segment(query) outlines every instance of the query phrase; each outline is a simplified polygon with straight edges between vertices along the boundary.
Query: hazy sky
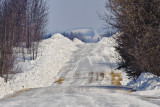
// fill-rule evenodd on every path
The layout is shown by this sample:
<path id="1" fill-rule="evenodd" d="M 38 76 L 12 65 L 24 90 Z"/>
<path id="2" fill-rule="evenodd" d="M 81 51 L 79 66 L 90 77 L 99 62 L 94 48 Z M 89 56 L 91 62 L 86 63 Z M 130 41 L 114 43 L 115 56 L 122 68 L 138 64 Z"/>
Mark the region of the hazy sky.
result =
<path id="1" fill-rule="evenodd" d="M 105 3 L 106 0 L 49 0 L 50 9 L 49 10 L 49 16 L 48 31 L 52 32 L 63 31 L 67 29 L 69 29 L 83 27 L 99 28 L 102 26 L 102 22 L 99 18 L 97 14 L 97 12 L 102 13 L 104 13 L 105 9 L 104 7 Z"/>

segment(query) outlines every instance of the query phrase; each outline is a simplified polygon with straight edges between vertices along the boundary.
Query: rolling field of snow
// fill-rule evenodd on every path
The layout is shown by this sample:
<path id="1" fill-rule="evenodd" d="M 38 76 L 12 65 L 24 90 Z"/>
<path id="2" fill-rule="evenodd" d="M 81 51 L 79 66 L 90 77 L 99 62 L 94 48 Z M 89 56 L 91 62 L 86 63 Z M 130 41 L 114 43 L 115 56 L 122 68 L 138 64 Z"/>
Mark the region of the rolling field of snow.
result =
<path id="1" fill-rule="evenodd" d="M 18 64 L 26 67 L 23 67 L 23 73 L 17 74 L 7 83 L 4 83 L 4 79 L 0 78 L 0 98 L 4 98 L 0 100 L 0 107 L 160 107 L 160 101 L 159 78 L 151 74 L 143 74 L 136 80 L 138 81 L 129 80 L 123 70 L 116 70 L 119 56 L 114 47 L 117 44 L 113 38 L 119 35 L 118 33 L 110 37 L 102 38 L 102 40 L 97 43 L 84 43 L 77 39 L 71 41 L 59 34 L 54 34 L 51 38 L 44 40 L 40 43 L 40 47 L 38 57 L 35 61 L 19 62 Z"/>

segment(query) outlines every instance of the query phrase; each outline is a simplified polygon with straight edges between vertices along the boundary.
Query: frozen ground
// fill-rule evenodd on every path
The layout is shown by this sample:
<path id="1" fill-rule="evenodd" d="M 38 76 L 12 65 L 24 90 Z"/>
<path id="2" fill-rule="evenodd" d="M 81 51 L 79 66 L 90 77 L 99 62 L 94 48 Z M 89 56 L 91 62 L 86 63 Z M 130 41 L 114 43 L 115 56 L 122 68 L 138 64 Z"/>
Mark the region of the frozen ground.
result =
<path id="1" fill-rule="evenodd" d="M 0 106 L 3 107 L 158 107 L 158 105 L 154 104 L 155 99 L 150 98 L 148 97 L 144 97 L 133 95 L 117 90 L 110 90 L 103 88 L 86 88 L 71 86 L 51 86 L 51 87 L 35 89 L 31 89 L 30 91 L 24 92 L 20 94 L 16 95 L 16 97 L 10 98 L 5 99 L 0 101 Z"/>
<path id="2" fill-rule="evenodd" d="M 117 45 L 112 37 L 108 38 L 104 38 L 99 42 L 95 44 L 91 43 L 85 44 L 77 40 L 73 41 L 73 42 L 62 36 L 62 35 L 57 34 L 49 39 L 41 42 L 45 44 L 44 46 L 42 43 L 41 47 L 45 46 L 42 50 L 42 56 L 40 56 L 37 62 L 35 60 L 35 66 L 29 71 L 16 76 L 7 85 L 1 86 L 1 88 L 8 86 L 6 89 L 10 89 L 10 87 L 21 87 L 22 84 L 25 88 L 16 88 L 11 92 L 18 91 L 12 95 L 8 95 L 0 100 L 0 107 L 63 107 L 143 107 L 156 107 L 160 106 L 160 98 L 159 96 L 160 92 L 158 88 L 153 88 L 151 89 L 155 89 L 146 91 L 147 87 L 143 88 L 143 91 L 139 91 L 135 92 L 140 87 L 142 83 L 148 84 L 150 80 L 145 81 L 145 79 L 149 77 L 153 80 L 156 80 L 150 83 L 158 83 L 158 79 L 150 74 L 142 74 L 141 78 L 135 82 L 127 79 L 126 75 L 123 71 L 114 69 L 117 67 L 117 59 L 118 55 L 115 51 L 113 46 Z M 0 91 L 6 94 L 8 94 L 4 92 L 12 93 L 9 91 Z M 16 78 L 21 79 L 16 82 Z M 54 53 L 58 54 L 56 57 Z M 57 47 L 56 43 L 60 46 Z M 55 62 L 52 62 L 54 58 Z M 28 85 L 24 85 L 24 84 L 28 83 Z M 150 84 L 151 87 L 154 85 Z M 57 49 L 55 53 L 55 48 Z M 72 54 L 73 50 L 75 52 Z M 28 75 L 31 73 L 33 75 Z M 30 78 L 34 77 L 35 79 Z M 127 87 L 126 85 L 131 86 Z M 49 50 L 53 48 L 53 50 Z M 54 68 L 58 67 L 58 69 Z M 61 66 L 57 65 L 60 64 Z M 37 88 L 42 87 L 44 88 Z M 24 79 L 24 81 L 21 80 Z"/>

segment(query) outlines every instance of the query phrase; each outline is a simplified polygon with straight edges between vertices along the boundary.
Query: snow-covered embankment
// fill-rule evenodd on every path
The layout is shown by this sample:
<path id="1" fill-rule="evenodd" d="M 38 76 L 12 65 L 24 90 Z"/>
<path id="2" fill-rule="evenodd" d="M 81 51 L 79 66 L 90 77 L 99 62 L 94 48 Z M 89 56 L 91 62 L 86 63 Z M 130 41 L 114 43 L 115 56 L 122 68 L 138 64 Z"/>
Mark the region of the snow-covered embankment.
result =
<path id="1" fill-rule="evenodd" d="M 58 72 L 64 65 L 65 63 L 69 61 L 71 57 L 73 52 L 77 50 L 76 44 L 80 44 L 79 40 L 78 43 L 76 41 L 72 42 L 72 41 L 65 37 L 60 34 L 56 34 L 51 37 L 51 38 L 43 40 L 40 42 L 39 49 L 38 58 L 35 60 L 29 60 L 25 62 L 18 62 L 18 65 L 23 67 L 22 68 L 23 73 L 16 74 L 8 83 L 5 83 L 3 78 L 0 78 L 0 98 L 4 97 L 6 95 L 22 89 L 34 88 L 50 86 L 53 83 Z"/>

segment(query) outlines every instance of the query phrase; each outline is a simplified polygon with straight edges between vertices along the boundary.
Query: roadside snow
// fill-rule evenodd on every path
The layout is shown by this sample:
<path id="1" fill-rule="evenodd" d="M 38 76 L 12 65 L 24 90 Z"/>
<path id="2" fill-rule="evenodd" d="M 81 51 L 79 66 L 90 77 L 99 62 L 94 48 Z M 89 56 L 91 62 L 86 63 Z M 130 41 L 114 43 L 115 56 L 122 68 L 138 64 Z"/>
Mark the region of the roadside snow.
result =
<path id="1" fill-rule="evenodd" d="M 5 83 L 3 78 L 0 78 L 0 98 L 2 98 L 6 95 L 13 93 L 17 91 L 25 89 L 34 88 L 44 87 L 51 86 L 52 84 L 56 79 L 58 73 L 62 67 L 65 67 L 66 62 L 70 61 L 72 55 L 74 51 L 75 51 L 79 48 L 75 45 L 85 44 L 81 41 L 77 39 L 76 38 L 72 41 L 60 34 L 56 34 L 51 37 L 51 38 L 43 40 L 41 41 L 39 45 L 39 49 L 38 58 L 35 60 L 31 60 L 29 59 L 24 62 L 21 60 L 17 60 L 19 61 L 17 65 L 22 67 L 22 69 L 23 73 L 21 73 L 14 75 L 12 79 L 7 82 L 9 83 Z M 103 69 L 109 73 L 113 72 L 116 73 L 120 73 L 122 78 L 121 84 L 132 88 L 139 91 L 134 94 L 135 95 L 144 95 L 157 96 L 159 99 L 160 89 L 160 78 L 152 74 L 148 73 L 142 73 L 140 77 L 136 80 L 129 80 L 124 71 L 114 69 L 118 67 L 117 63 L 119 62 L 118 57 L 119 59 L 119 55 L 115 50 L 114 46 L 117 46 L 116 42 L 114 38 L 120 34 L 118 33 L 110 37 L 105 37 L 100 41 L 96 44 L 90 44 L 91 46 L 96 45 L 96 48 L 90 56 L 92 57 L 95 53 L 94 60 L 92 61 L 97 61 L 99 57 L 98 56 L 100 53 L 100 56 L 104 57 L 107 62 L 108 60 L 108 64 L 105 66 L 110 66 L 105 69 Z M 88 56 L 89 64 L 92 65 L 92 63 Z M 112 78 L 111 75 L 110 77 L 106 77 L 108 78 Z M 80 68 L 79 69 L 83 68 L 85 65 Z M 89 52 L 92 50 L 88 50 Z M 104 84 L 106 84 L 105 80 Z M 82 48 L 85 49 L 86 47 Z M 82 55 L 84 54 L 83 52 Z M 21 58 L 20 56 L 19 59 Z M 99 67 L 98 70 L 100 69 Z M 103 84 L 103 80 L 102 83 Z"/>
<path id="2" fill-rule="evenodd" d="M 85 43 L 80 40 L 76 38 L 74 38 L 73 41 L 76 45 L 83 44 Z"/>
<path id="3" fill-rule="evenodd" d="M 127 77 L 125 72 L 122 71 L 122 75 L 123 79 L 121 82 L 122 85 L 126 85 L 136 90 L 141 91 L 147 90 L 151 90 L 156 89 L 154 90 L 160 89 L 160 77 L 157 76 L 150 73 L 142 73 L 137 80 L 128 79 L 128 77 Z M 119 57 L 120 58 L 118 53 L 115 50 L 114 46 L 118 45 L 117 44 L 114 38 L 115 38 L 121 34 L 119 33 L 118 33 L 114 34 L 114 35 L 110 37 L 106 37 L 102 38 L 102 39 L 99 43 L 99 44 L 103 44 L 105 47 L 102 52 L 102 55 L 111 56 L 109 57 L 114 57 L 114 61 L 112 61 L 116 63 L 117 65 L 118 61 L 117 57 L 118 58 Z"/>
<path id="4" fill-rule="evenodd" d="M 160 77 L 157 76 L 150 73 L 142 73 L 138 78 L 137 80 L 134 80 L 129 83 L 128 86 L 140 91 L 145 90 L 147 90 L 160 89 Z"/>
<path id="5" fill-rule="evenodd" d="M 113 72 L 117 73 L 121 73 L 122 80 L 121 83 L 122 85 L 126 85 L 132 80 L 129 80 L 126 74 L 123 70 L 119 70 L 115 69 L 119 67 L 118 66 L 117 63 L 119 62 L 119 58 L 120 58 L 118 53 L 115 51 L 115 47 L 117 44 L 115 38 L 121 34 L 119 33 L 117 33 L 115 34 L 110 37 L 104 37 L 101 39 L 102 40 L 97 43 L 100 45 L 101 45 L 101 51 L 100 49 L 102 56 L 107 57 L 108 57 L 110 62 L 112 62 L 112 70 L 114 70 Z"/>
<path id="6" fill-rule="evenodd" d="M 150 73 L 142 73 L 138 78 L 137 80 L 132 80 L 134 81 L 129 82 L 127 86 L 128 86 L 138 91 L 135 92 L 131 94 L 133 95 L 136 96 L 141 96 L 142 99 L 142 97 L 153 103 L 158 103 L 156 104 L 160 105 L 159 101 L 160 97 L 160 77 L 157 76 Z"/>
<path id="7" fill-rule="evenodd" d="M 24 93 L 22 93 L 14 98 L 12 98 L 0 101 L 0 106 L 3 107 L 159 107 L 159 105 L 150 101 L 146 100 L 140 98 L 140 96 L 136 96 L 128 94 L 126 94 L 122 92 L 121 93 L 117 92 L 119 90 L 110 90 L 103 88 L 92 88 L 72 87 L 64 87 L 60 86 L 54 87 L 50 87 L 35 89 L 31 89 L 31 90 Z"/>
<path id="8" fill-rule="evenodd" d="M 0 78 L 0 98 L 4 97 L 6 95 L 22 89 L 33 88 L 50 86 L 53 83 L 58 72 L 64 65 L 65 63 L 69 61 L 73 52 L 77 50 L 77 47 L 75 46 L 76 42 L 73 43 L 72 41 L 65 37 L 60 34 L 55 34 L 50 38 L 42 41 L 39 46 L 39 50 L 38 57 L 36 60 L 32 60 L 25 62 L 19 62 L 18 65 L 23 66 L 22 69 L 23 73 L 16 74 L 11 80 L 6 83 L 5 84 L 4 79 Z"/>
<path id="9" fill-rule="evenodd" d="M 132 81 L 127 78 L 126 74 L 121 70 L 116 70 L 119 54 L 115 51 L 114 47 L 116 44 L 114 37 L 119 35 L 118 33 L 110 37 L 106 37 L 96 44 L 90 43 L 84 44 L 80 41 L 76 39 L 73 42 L 59 34 L 56 34 L 50 38 L 42 41 L 40 44 L 40 47 L 38 57 L 35 61 L 29 60 L 26 62 L 19 62 L 18 65 L 23 66 L 22 69 L 24 73 L 17 74 L 7 83 L 4 82 L 4 79 L 0 78 L 0 98 L 7 94 L 12 93 L 16 91 L 21 90 L 18 94 L 13 95 L 13 97 L 7 98 L 0 101 L 0 106 L 10 107 L 11 106 L 15 107 L 28 106 L 26 107 L 35 106 L 39 106 L 46 107 L 44 106 L 69 107 L 94 107 L 107 107 L 105 106 L 114 107 L 143 107 L 141 106 L 150 107 L 159 107 L 160 103 L 160 88 L 160 78 L 152 74 L 148 73 L 143 73 L 136 81 Z M 112 78 L 114 75 L 121 74 L 122 79 L 121 84 L 126 86 L 128 83 L 129 88 L 125 86 L 115 85 L 105 80 L 113 79 Z M 138 91 L 133 93 L 129 87 L 136 89 Z M 29 88 L 37 88 L 37 89 L 24 90 L 25 92 L 22 90 Z M 76 44 L 82 44 L 83 45 L 78 45 L 79 50 L 77 50 Z M 110 72 L 114 72 L 112 77 Z M 72 54 L 74 50 L 77 53 Z M 56 77 L 59 77 L 56 79 L 60 81 L 55 81 Z M 38 88 L 39 87 L 46 87 L 44 88 Z M 52 82 L 54 84 L 51 86 Z"/>

